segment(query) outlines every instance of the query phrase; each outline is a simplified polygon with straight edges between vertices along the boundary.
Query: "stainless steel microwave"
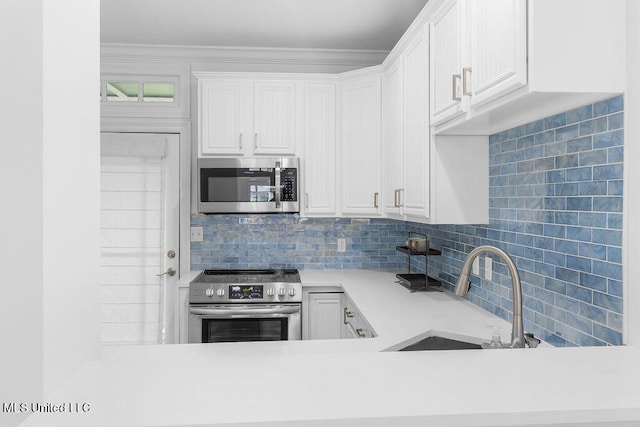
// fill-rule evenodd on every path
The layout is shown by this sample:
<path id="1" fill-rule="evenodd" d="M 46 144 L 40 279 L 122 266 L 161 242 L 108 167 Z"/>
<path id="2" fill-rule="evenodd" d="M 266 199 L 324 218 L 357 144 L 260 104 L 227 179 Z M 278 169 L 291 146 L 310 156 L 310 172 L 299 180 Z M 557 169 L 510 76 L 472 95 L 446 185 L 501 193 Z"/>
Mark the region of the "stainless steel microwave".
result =
<path id="1" fill-rule="evenodd" d="M 198 167 L 198 211 L 202 213 L 290 213 L 299 212 L 299 158 L 199 158 L 197 163 Z"/>

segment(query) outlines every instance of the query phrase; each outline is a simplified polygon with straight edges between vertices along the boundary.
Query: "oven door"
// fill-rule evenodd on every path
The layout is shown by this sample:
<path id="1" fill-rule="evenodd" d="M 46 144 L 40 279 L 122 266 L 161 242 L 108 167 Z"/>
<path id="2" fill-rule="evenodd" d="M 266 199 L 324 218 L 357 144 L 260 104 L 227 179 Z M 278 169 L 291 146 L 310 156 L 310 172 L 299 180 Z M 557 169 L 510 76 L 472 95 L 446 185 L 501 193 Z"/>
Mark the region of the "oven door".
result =
<path id="1" fill-rule="evenodd" d="M 301 304 L 220 304 L 218 305 L 191 305 L 189 320 L 189 343 L 241 342 L 258 341 L 301 340 Z"/>

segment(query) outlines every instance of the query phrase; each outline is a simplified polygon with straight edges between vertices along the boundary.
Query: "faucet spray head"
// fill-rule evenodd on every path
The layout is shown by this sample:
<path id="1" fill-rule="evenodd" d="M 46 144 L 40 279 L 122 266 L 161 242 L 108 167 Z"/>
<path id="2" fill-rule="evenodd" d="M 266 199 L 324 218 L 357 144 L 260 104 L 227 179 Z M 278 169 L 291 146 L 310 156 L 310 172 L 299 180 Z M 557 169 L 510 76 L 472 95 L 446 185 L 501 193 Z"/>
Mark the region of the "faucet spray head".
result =
<path id="1" fill-rule="evenodd" d="M 456 283 L 455 292 L 455 294 L 459 296 L 463 296 L 467 294 L 470 286 L 469 273 L 464 271 L 464 268 L 463 270 L 460 274 Z"/>

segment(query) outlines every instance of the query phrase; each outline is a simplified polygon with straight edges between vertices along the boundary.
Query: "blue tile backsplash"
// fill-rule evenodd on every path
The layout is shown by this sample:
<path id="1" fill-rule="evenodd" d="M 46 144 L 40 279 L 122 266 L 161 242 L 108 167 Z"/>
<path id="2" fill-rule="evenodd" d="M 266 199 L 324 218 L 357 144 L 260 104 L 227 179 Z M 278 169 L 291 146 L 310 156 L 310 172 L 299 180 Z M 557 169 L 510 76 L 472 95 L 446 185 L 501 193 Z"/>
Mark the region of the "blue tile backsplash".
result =
<path id="1" fill-rule="evenodd" d="M 394 249 L 403 242 L 410 231 L 427 234 L 432 247 L 442 251 L 442 255 L 428 257 L 428 274 L 442 281 L 443 285 L 452 290 L 466 254 L 479 245 L 488 244 L 501 247 L 514 258 L 522 279 L 525 329 L 556 346 L 618 345 L 622 343 L 622 274 L 623 98 L 619 96 L 490 135 L 490 208 L 488 225 L 430 225 L 386 219 L 301 218 L 297 215 L 212 215 L 192 218 L 192 226 L 204 226 L 204 242 L 191 244 L 191 268 L 339 268 L 404 269 L 407 265 L 407 257 Z M 472 286 L 467 299 L 504 319 L 511 320 L 512 296 L 509 275 L 505 265 L 494 258 L 492 282 L 472 275 Z M 424 258 L 413 257 L 413 271 L 425 270 Z M 337 238 L 346 238 L 347 252 L 337 252 Z"/>

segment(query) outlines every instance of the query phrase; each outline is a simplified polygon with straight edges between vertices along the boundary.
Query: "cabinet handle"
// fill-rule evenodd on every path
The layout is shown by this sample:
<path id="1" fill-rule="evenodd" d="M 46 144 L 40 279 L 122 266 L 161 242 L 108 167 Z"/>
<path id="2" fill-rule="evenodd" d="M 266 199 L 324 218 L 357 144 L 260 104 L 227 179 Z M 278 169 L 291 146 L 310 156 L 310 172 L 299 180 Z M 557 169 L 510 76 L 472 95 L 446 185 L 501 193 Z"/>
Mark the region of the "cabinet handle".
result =
<path id="1" fill-rule="evenodd" d="M 365 333 L 362 328 L 358 328 L 355 330 L 359 338 L 360 337 L 365 337 L 366 334 Z"/>
<path id="2" fill-rule="evenodd" d="M 452 77 L 452 100 L 455 101 L 461 101 L 461 97 L 458 94 L 457 82 L 462 78 L 461 74 L 454 74 Z"/>
<path id="3" fill-rule="evenodd" d="M 394 192 L 394 207 L 399 207 L 399 189 L 396 189 Z"/>
<path id="4" fill-rule="evenodd" d="M 240 133 L 239 140 L 239 149 L 242 150 L 243 148 L 243 135 L 244 134 Z"/>
<path id="5" fill-rule="evenodd" d="M 472 69 L 471 67 L 466 67 L 462 69 L 463 90 L 463 95 L 470 96 L 471 92 L 469 91 L 468 84 L 470 80 L 470 76 Z M 466 77 L 469 76 L 469 78 Z"/>
<path id="6" fill-rule="evenodd" d="M 257 151 L 258 145 L 258 133 L 254 133 L 254 149 L 256 149 Z"/>
<path id="7" fill-rule="evenodd" d="M 377 192 L 375 192 L 374 195 L 374 208 L 378 208 L 378 197 L 379 193 Z"/>
<path id="8" fill-rule="evenodd" d="M 305 193 L 305 208 L 308 209 L 309 207 L 309 194 L 307 193 Z"/>
<path id="9" fill-rule="evenodd" d="M 403 198 L 404 188 L 403 190 L 402 188 L 397 190 L 398 192 L 398 207 L 403 207 L 404 205 Z"/>
<path id="10" fill-rule="evenodd" d="M 344 308 L 343 323 L 345 324 L 349 324 L 347 318 L 353 318 L 353 313 L 349 312 L 347 307 Z"/>

